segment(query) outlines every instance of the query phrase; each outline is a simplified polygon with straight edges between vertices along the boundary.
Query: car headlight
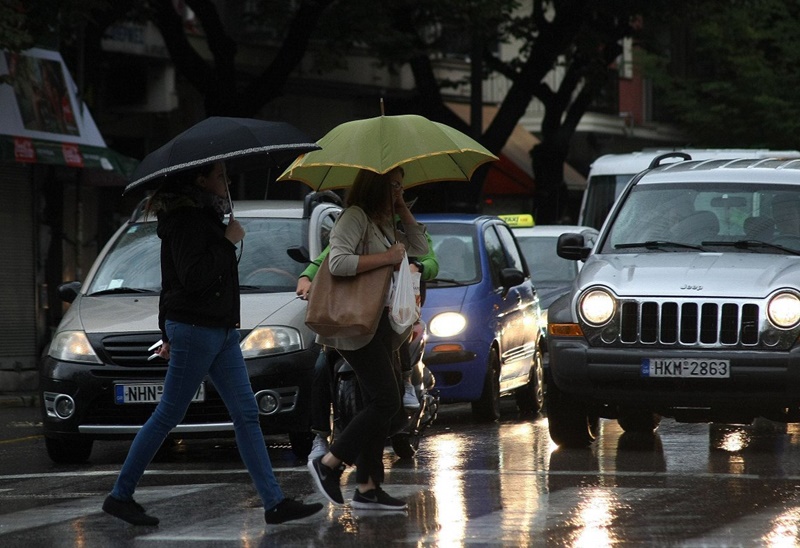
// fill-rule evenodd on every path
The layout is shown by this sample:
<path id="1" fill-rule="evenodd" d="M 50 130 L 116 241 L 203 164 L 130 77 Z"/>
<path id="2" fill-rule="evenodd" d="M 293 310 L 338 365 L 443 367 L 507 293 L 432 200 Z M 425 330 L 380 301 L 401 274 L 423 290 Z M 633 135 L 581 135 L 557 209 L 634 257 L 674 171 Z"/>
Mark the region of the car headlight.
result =
<path id="1" fill-rule="evenodd" d="M 613 316 L 616 305 L 614 297 L 607 291 L 600 289 L 593 289 L 584 294 L 581 299 L 579 308 L 582 318 L 589 324 L 593 326 L 600 326 L 608 322 Z"/>
<path id="2" fill-rule="evenodd" d="M 284 326 L 259 326 L 252 330 L 240 344 L 244 358 L 252 358 L 263 356 L 281 354 L 301 350 L 301 337 L 299 331 L 293 328 Z"/>
<path id="3" fill-rule="evenodd" d="M 462 332 L 466 326 L 466 319 L 462 314 L 454 312 L 447 312 L 436 315 L 430 322 L 428 326 L 432 335 L 439 337 L 448 337 L 456 335 Z"/>
<path id="4" fill-rule="evenodd" d="M 793 293 L 778 293 L 770 299 L 767 308 L 768 316 L 770 320 L 776 327 L 785 329 L 796 326 L 800 320 L 800 298 Z"/>
<path id="5" fill-rule="evenodd" d="M 85 363 L 102 364 L 101 360 L 97 356 L 83 331 L 63 331 L 56 334 L 50 344 L 48 355 L 54 359 L 61 361 L 81 362 Z"/>

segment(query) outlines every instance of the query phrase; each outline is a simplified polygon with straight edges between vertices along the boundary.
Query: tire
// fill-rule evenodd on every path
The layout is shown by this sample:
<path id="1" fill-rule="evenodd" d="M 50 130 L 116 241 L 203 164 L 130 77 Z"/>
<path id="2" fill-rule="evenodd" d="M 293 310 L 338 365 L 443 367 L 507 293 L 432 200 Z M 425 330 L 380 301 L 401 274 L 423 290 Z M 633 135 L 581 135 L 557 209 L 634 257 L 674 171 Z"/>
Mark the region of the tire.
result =
<path id="1" fill-rule="evenodd" d="M 334 432 L 341 432 L 349 423 L 362 407 L 362 403 L 359 385 L 356 377 L 354 373 L 350 373 L 343 375 L 338 375 L 336 379 L 335 405 Z"/>
<path id="2" fill-rule="evenodd" d="M 48 455 L 53 462 L 60 464 L 78 464 L 87 462 L 90 456 L 93 445 L 93 440 L 88 440 L 78 439 L 68 440 L 45 437 L 45 444 Z"/>
<path id="3" fill-rule="evenodd" d="M 529 382 L 515 391 L 516 404 L 519 410 L 524 413 L 530 413 L 537 414 L 543 409 L 544 403 L 544 374 L 543 361 L 541 352 L 537 349 L 533 358 Z"/>
<path id="4" fill-rule="evenodd" d="M 559 447 L 574 448 L 586 448 L 597 438 L 599 431 L 599 417 L 590 413 L 586 405 L 558 389 L 554 382 L 549 382 L 546 403 L 550 437 Z"/>
<path id="5" fill-rule="evenodd" d="M 289 438 L 291 445 L 291 449 L 293 453 L 297 458 L 306 461 L 310 452 L 314 436 L 313 432 L 307 431 L 309 432 L 289 432 Z"/>
<path id="6" fill-rule="evenodd" d="M 617 422 L 625 433 L 640 433 L 653 434 L 658 427 L 661 421 L 661 416 L 644 409 L 628 408 L 619 408 Z"/>
<path id="7" fill-rule="evenodd" d="M 404 433 L 398 433 L 391 437 L 390 439 L 392 447 L 396 455 L 401 459 L 412 459 L 416 454 L 418 450 L 421 436 Z"/>
<path id="8" fill-rule="evenodd" d="M 482 393 L 480 397 L 477 401 L 472 402 L 472 413 L 474 418 L 479 421 L 486 422 L 496 421 L 500 418 L 499 372 L 500 368 L 499 359 L 496 351 L 492 349 L 489 355 L 486 375 Z"/>

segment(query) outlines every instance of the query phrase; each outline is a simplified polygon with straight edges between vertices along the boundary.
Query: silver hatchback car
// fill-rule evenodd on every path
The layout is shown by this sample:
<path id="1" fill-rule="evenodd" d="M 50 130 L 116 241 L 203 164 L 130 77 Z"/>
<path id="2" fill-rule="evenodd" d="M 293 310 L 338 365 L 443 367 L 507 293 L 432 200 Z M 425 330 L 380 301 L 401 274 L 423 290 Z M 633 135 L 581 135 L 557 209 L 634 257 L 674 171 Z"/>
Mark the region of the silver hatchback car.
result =
<path id="1" fill-rule="evenodd" d="M 160 398 L 167 365 L 162 359 L 150 359 L 152 346 L 161 339 L 157 321 L 160 286 L 160 247 L 155 220 L 133 217 L 108 241 L 83 282 L 64 283 L 59 289 L 63 299 L 72 303 L 59 325 L 42 360 L 40 385 L 45 443 L 50 458 L 56 462 L 82 462 L 89 458 L 94 440 L 132 438 L 150 416 Z M 239 265 L 241 292 L 241 344 L 260 411 L 262 431 L 266 434 L 288 434 L 295 454 L 304 459 L 310 450 L 310 390 L 318 349 L 313 332 L 304 324 L 306 303 L 295 295 L 296 281 L 308 257 L 316 257 L 328 243 L 328 235 L 342 208 L 337 195 L 328 192 L 308 194 L 304 202 L 267 201 L 234 203 L 235 214 L 246 230 Z M 208 380 L 200 388 L 182 423 L 172 431 L 171 437 L 232 437 L 233 425 L 224 404 Z"/>

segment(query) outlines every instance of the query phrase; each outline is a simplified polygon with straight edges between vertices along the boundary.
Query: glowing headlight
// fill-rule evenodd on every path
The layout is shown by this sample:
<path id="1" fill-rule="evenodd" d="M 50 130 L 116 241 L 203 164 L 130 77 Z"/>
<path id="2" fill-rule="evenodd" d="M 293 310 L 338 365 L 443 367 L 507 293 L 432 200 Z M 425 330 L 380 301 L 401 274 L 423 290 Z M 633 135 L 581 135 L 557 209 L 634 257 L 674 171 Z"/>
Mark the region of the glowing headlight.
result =
<path id="1" fill-rule="evenodd" d="M 102 363 L 92 348 L 84 331 L 64 331 L 56 334 L 51 343 L 49 348 L 48 355 L 56 360 L 99 364 Z"/>
<path id="2" fill-rule="evenodd" d="M 769 302 L 767 308 L 768 316 L 770 320 L 776 327 L 783 328 L 792 328 L 800 322 L 800 298 L 796 295 L 792 293 L 778 293 Z"/>
<path id="3" fill-rule="evenodd" d="M 244 358 L 253 358 L 261 356 L 281 354 L 301 350 L 301 339 L 299 331 L 293 328 L 282 326 L 259 326 L 252 330 L 248 335 L 240 344 Z"/>
<path id="4" fill-rule="evenodd" d="M 594 326 L 599 326 L 608 322 L 613 316 L 615 309 L 615 299 L 606 291 L 598 289 L 594 289 L 585 294 L 582 298 L 580 304 L 580 311 L 581 315 L 586 322 Z"/>
<path id="5" fill-rule="evenodd" d="M 462 314 L 453 312 L 445 312 L 434 317 L 430 322 L 428 326 L 432 335 L 439 337 L 448 337 L 453 336 L 462 332 L 466 326 L 466 319 Z"/>

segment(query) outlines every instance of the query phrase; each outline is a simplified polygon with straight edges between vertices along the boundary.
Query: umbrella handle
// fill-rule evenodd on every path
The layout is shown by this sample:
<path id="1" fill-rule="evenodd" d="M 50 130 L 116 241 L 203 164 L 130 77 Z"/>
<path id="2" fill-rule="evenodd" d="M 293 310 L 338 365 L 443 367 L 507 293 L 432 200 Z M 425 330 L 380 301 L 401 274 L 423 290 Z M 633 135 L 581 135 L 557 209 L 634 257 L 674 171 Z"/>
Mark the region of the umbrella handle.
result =
<path id="1" fill-rule="evenodd" d="M 228 199 L 230 208 L 230 219 L 232 220 L 234 219 L 233 206 L 232 199 L 230 194 L 230 190 L 228 185 L 226 185 L 226 195 Z"/>

